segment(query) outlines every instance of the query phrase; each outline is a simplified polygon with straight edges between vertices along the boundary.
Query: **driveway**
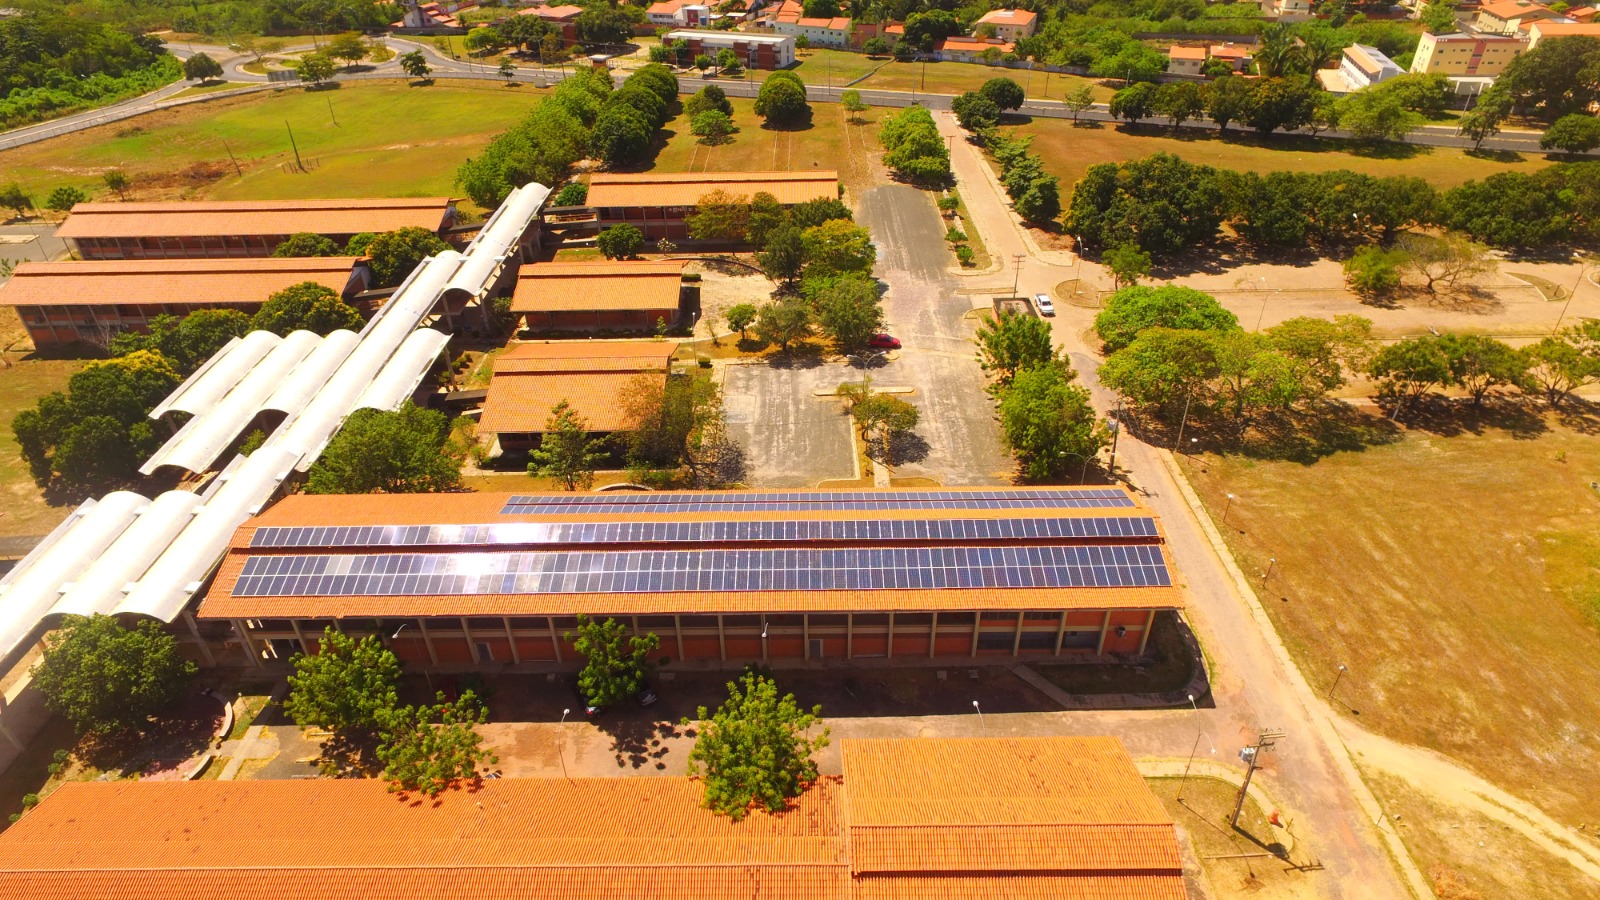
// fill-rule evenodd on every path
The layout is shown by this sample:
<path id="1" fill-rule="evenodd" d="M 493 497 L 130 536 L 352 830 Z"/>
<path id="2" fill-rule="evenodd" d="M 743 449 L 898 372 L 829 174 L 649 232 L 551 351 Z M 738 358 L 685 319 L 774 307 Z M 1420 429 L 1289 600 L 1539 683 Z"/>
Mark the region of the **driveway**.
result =
<path id="1" fill-rule="evenodd" d="M 47 261 L 63 257 L 67 253 L 65 242 L 55 237 L 56 225 L 48 222 L 34 221 L 0 225 L 0 259 L 18 261 Z"/>
<path id="2" fill-rule="evenodd" d="M 875 275 L 888 286 L 883 301 L 890 331 L 904 343 L 897 359 L 872 372 L 877 384 L 912 387 L 915 392 L 906 398 L 920 408 L 921 420 L 915 432 L 927 446 L 919 459 L 909 455 L 892 469 L 896 477 L 922 476 L 947 485 L 1007 484 L 1015 466 L 1001 446 L 1000 435 L 972 339 L 976 324 L 967 316 L 973 305 L 968 296 L 957 293 L 958 281 L 947 272 L 954 260 L 944 244 L 944 225 L 929 194 L 906 185 L 890 184 L 869 189 L 862 195 L 858 221 L 870 230 L 879 253 Z"/>
<path id="3" fill-rule="evenodd" d="M 776 356 L 774 362 L 760 361 L 728 367 L 723 388 L 725 406 L 732 435 L 747 449 L 750 472 L 748 482 L 753 488 L 810 487 L 823 480 L 856 478 L 848 420 L 837 401 L 815 396 L 816 390 L 833 391 L 841 382 L 859 380 L 860 374 L 843 363 L 824 363 L 819 359 L 797 356 L 790 362 Z"/>

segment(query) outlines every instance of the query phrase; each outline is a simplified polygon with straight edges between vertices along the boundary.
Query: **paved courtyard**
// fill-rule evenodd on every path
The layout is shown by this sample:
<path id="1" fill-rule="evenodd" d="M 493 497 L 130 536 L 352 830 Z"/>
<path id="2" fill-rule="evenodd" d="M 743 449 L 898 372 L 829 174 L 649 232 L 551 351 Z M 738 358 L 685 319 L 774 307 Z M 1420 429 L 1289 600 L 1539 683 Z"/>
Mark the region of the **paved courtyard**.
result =
<path id="1" fill-rule="evenodd" d="M 797 356 L 793 359 L 728 366 L 723 389 L 726 412 L 733 435 L 748 451 L 751 487 L 813 487 L 821 480 L 855 478 L 849 420 L 836 400 L 815 396 L 817 391 L 832 391 L 843 381 L 860 380 L 859 372 L 845 364 Z"/>

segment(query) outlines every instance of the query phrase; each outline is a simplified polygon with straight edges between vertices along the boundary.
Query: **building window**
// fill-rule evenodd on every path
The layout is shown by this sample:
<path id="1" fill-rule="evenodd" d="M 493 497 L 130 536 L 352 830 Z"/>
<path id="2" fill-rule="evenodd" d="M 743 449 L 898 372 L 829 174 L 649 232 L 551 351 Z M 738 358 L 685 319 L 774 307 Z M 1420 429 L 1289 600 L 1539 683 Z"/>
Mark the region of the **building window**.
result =
<path id="1" fill-rule="evenodd" d="M 1000 631 L 985 631 L 979 633 L 978 646 L 979 650 L 1011 650 L 1015 640 L 1014 632 Z"/>

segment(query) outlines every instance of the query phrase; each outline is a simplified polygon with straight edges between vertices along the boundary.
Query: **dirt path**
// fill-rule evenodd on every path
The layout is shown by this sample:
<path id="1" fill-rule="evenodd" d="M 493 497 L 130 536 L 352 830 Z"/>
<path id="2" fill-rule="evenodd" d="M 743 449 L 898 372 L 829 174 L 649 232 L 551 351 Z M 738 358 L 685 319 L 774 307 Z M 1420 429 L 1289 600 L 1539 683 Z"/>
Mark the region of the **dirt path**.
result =
<path id="1" fill-rule="evenodd" d="M 1600 882 L 1600 847 L 1575 836 L 1566 828 L 1534 806 L 1493 785 L 1444 757 L 1426 749 L 1399 743 L 1368 731 L 1347 719 L 1335 717 L 1335 728 L 1348 750 L 1364 764 L 1401 778 L 1412 788 L 1425 792 L 1444 803 L 1479 813 L 1506 826 L 1547 852 L 1570 863 L 1590 878 Z"/>

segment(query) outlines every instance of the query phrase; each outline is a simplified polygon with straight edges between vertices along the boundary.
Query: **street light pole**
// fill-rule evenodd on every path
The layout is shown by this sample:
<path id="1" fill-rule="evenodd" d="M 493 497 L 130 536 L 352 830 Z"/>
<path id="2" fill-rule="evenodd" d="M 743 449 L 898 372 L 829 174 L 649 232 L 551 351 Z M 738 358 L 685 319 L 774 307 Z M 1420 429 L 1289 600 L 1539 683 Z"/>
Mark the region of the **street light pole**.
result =
<path id="1" fill-rule="evenodd" d="M 972 705 L 976 712 L 980 720 L 980 727 L 982 730 L 986 730 L 980 705 L 978 700 L 973 700 Z"/>
<path id="2" fill-rule="evenodd" d="M 1325 699 L 1330 702 L 1340 681 L 1347 670 L 1347 665 L 1340 664 L 1337 670 L 1335 679 L 1328 691 Z"/>
<path id="3" fill-rule="evenodd" d="M 1224 513 L 1222 519 L 1223 524 L 1227 524 L 1229 511 L 1231 510 L 1231 504 L 1235 499 L 1235 495 L 1229 492 L 1226 496 L 1226 501 Z"/>
<path id="4" fill-rule="evenodd" d="M 1114 415 L 1112 426 L 1113 438 L 1108 465 L 1108 476 L 1115 484 L 1115 457 L 1121 430 L 1123 426 L 1121 418 L 1123 408 L 1122 399 L 1119 395 L 1117 408 Z"/>
<path id="5" fill-rule="evenodd" d="M 1564 304 L 1561 312 L 1555 324 L 1552 328 L 1551 334 L 1554 335 L 1559 330 L 1561 323 L 1564 319 L 1576 294 L 1576 290 L 1591 267 L 1586 261 L 1580 268 L 1579 274 Z"/>
<path id="6" fill-rule="evenodd" d="M 567 716 L 570 712 L 570 708 L 564 708 L 558 729 L 558 753 L 564 778 L 570 781 L 570 777 L 567 772 L 564 760 L 564 723 Z"/>
<path id="7" fill-rule="evenodd" d="M 1180 422 L 1180 426 L 1173 447 L 1175 453 L 1180 451 L 1183 432 L 1186 424 L 1186 420 L 1192 398 L 1192 393 L 1186 396 L 1185 405 Z"/>
<path id="8" fill-rule="evenodd" d="M 1201 729 L 1196 700 L 1193 694 L 1188 694 L 1187 697 L 1190 702 L 1195 714 L 1196 736 L 1191 750 L 1191 754 L 1186 765 L 1183 775 L 1180 780 L 1180 785 L 1175 799 L 1180 802 L 1184 788 L 1186 784 L 1186 780 L 1192 766 L 1193 759 L 1197 753 L 1198 745 L 1201 735 Z"/>
<path id="9" fill-rule="evenodd" d="M 1020 279 L 1020 273 L 1021 267 L 1026 258 L 1026 254 L 1014 254 L 1012 258 L 1014 266 L 1014 283 L 1013 287 L 1012 298 L 1016 298 Z"/>

